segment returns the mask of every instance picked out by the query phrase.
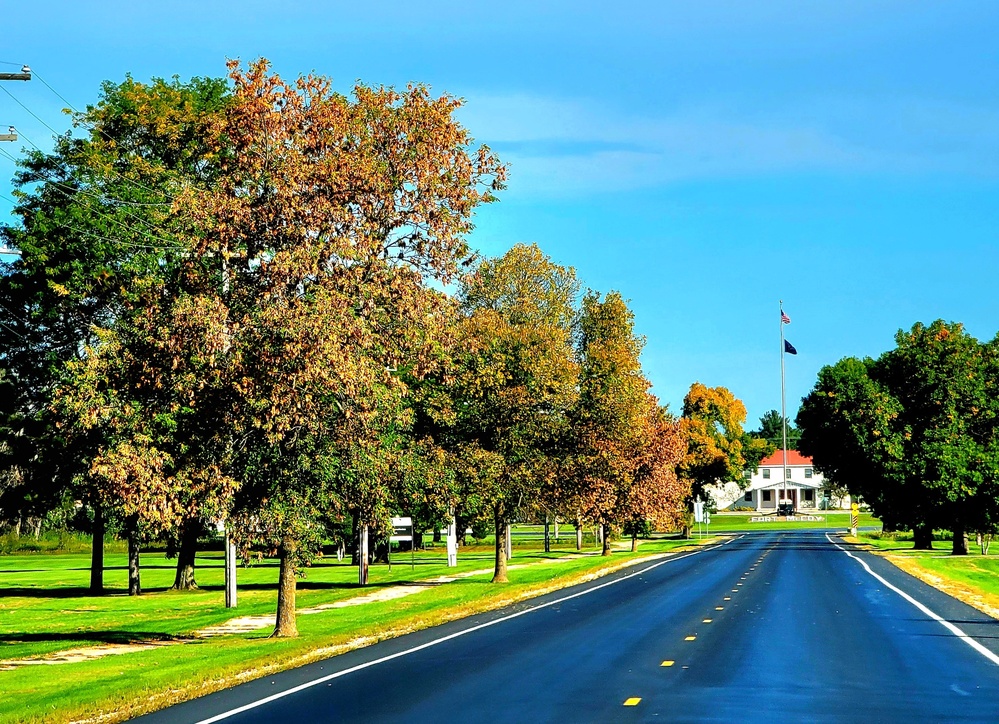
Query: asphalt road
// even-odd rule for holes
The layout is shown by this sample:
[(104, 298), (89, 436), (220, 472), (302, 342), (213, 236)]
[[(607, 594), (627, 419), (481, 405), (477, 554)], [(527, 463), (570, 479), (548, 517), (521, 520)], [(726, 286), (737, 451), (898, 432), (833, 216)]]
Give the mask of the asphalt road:
[(741, 536), (711, 549), (645, 566), (507, 609), (393, 640), (168, 709), (144, 719), (149, 722), (475, 722), (788, 722), (999, 721), (999, 623), (906, 575), (875, 556), (859, 553), (852, 556), (821, 531), (764, 533)]

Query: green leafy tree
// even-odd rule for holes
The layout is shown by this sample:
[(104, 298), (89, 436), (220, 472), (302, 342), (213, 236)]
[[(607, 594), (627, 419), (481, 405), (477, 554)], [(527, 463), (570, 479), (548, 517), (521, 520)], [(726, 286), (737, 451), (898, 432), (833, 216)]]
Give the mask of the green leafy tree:
[(73, 364), (78, 366), (129, 316), (136, 292), (135, 279), (155, 279), (168, 275), (183, 248), (168, 224), (174, 194), (187, 183), (209, 176), (212, 165), (204, 143), (207, 120), (225, 104), (228, 91), (224, 80), (197, 78), (185, 83), (155, 79), (147, 85), (128, 78), (120, 84), (104, 83), (99, 101), (73, 117), (79, 133), (58, 136), (52, 153), (30, 152), (15, 178), (19, 223), (0, 230), (5, 243), (20, 250), (20, 259), (4, 267), (0, 285), (0, 303), (12, 314), (11, 325), (4, 325), (2, 362), (12, 394), (4, 397), (5, 469), (15, 470), (22, 484), (7, 494), (2, 505), (43, 509), (66, 495), (81, 499), (94, 509), (94, 547), (91, 592), (102, 591), (104, 522), (114, 505), (91, 463), (109, 444), (110, 429), (71, 424), (53, 404), (57, 389), (74, 384)]
[(967, 531), (990, 531), (996, 519), (995, 402), (996, 378), (992, 345), (983, 345), (966, 333), (960, 324), (937, 321), (929, 325), (918, 324), (895, 335), (896, 347), (873, 361), (845, 360), (820, 372), (818, 383), (803, 404), (797, 420), (803, 429), (802, 447), (812, 455), (819, 469), (864, 498), (889, 526), (913, 528), (918, 548), (930, 547), (932, 527), (949, 527), (954, 535), (954, 554), (967, 553)]
[(646, 393), (650, 383), (643, 377), (639, 357), (645, 341), (634, 335), (633, 314), (619, 293), (611, 292), (602, 299), (593, 291), (583, 297), (576, 354), (580, 360), (578, 401), (569, 414), (574, 437), (572, 468), (576, 494), (583, 516), (598, 523), (603, 530), (603, 555), (609, 555), (609, 527), (619, 521), (621, 509), (629, 498), (628, 494), (634, 484), (643, 446), (647, 442), (646, 416), (648, 412)]
[(502, 257), (481, 262), (472, 273), (462, 279), (458, 296), (464, 316), (461, 337), (463, 348), (459, 353), (453, 382), (455, 405), (454, 435), (468, 463), (458, 476), (491, 515), (496, 538), (494, 582), (507, 582), (507, 557), (503, 543), (507, 527), (517, 514), (536, 504), (542, 491), (557, 472), (557, 441), (565, 439), (566, 414), (575, 402), (577, 377), (572, 338), (578, 284), (573, 270), (553, 263), (537, 246), (516, 245)]
[[(750, 433), (752, 437), (766, 441), (768, 445), (766, 455), (772, 454), (775, 450), (782, 449), (784, 444), (783, 418), (777, 410), (770, 410), (761, 417), (759, 430)], [(801, 434), (789, 419), (787, 423), (787, 448), (797, 450)]]
[(890, 391), (871, 376), (875, 361), (846, 358), (820, 370), (815, 388), (803, 399), (796, 421), (802, 432), (800, 447), (802, 453), (808, 455), (831, 484), (846, 487), (852, 495), (862, 497), (882, 519), (888, 529), (910, 527), (915, 530), (917, 547), (928, 547), (931, 542), (932, 521), (928, 516), (933, 508), (918, 482), (906, 476), (904, 468), (904, 448), (897, 421), (902, 408)]

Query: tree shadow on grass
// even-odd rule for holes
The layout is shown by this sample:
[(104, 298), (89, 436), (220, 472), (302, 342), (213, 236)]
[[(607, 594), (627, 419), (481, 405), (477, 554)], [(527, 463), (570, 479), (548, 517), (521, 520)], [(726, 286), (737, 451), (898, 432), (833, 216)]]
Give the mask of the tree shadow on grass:
[(169, 635), (161, 632), (109, 630), (99, 630), (86, 632), (60, 632), (18, 633), (0, 634), (0, 643), (7, 644), (20, 644), (54, 642), (77, 642), (83, 644), (131, 644), (155, 642), (175, 642), (193, 640), (188, 638)]
[[(307, 579), (298, 579), (297, 584), (297, 590), (359, 590), (359, 591), (393, 587), (399, 585), (399, 581), (387, 582), (372, 582), (363, 587), (355, 582), (331, 582), (311, 581)], [(276, 591), (278, 583), (274, 581), (273, 583), (237, 584), (237, 591)], [(199, 590), (205, 591), (224, 592), (224, 585), (199, 585)], [(0, 589), (0, 595), (2, 595), (2, 589)]]
[[(115, 597), (128, 597), (128, 587), (105, 587), (102, 594), (92, 594), (89, 587), (79, 586), (67, 586), (65, 587), (0, 587), (0, 597), (49, 598), (61, 599), (66, 598), (80, 598), (103, 599)], [(143, 596), (171, 591), (173, 587), (167, 586), (143, 587)], [(269, 586), (262, 585), (258, 588), (276, 588), (276, 583)], [(223, 590), (223, 586), (218, 586), (217, 590)], [(240, 588), (251, 588), (251, 586), (245, 586)]]

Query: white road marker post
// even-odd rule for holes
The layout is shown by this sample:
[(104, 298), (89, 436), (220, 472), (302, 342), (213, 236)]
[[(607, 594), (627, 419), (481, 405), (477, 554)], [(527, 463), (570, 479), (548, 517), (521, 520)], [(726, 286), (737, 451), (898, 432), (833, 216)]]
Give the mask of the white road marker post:
[(447, 567), (457, 567), (457, 528), (456, 519), (453, 514), (447, 528), (446, 544), (447, 548)]
[(359, 530), (358, 551), (358, 579), (361, 586), (367, 585), (368, 581), (368, 567), (369, 563), (368, 558), (368, 548), (369, 544), (368, 537), (368, 524), (362, 524), (358, 526)]

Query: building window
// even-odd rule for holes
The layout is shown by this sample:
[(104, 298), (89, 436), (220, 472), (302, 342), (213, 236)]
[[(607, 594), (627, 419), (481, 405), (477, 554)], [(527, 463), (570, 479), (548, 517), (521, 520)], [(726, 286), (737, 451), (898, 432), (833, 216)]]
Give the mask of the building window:
[(810, 489), (805, 489), (803, 492), (803, 498), (805, 501), (812, 502), (814, 501), (814, 490)]
[(785, 475), (786, 479), (791, 479), (792, 475), (790, 474), (792, 473), (791, 468), (785, 468)]
[(805, 479), (809, 479), (813, 477), (813, 468), (805, 468)]
[(763, 502), (771, 502), (771, 495), (772, 491), (768, 490), (764, 490), (763, 492), (762, 490), (762, 498)]
[(753, 501), (752, 500), (752, 492), (746, 492), (744, 497), (744, 501), (749, 502)]
[(750, 480), (752, 476), (752, 471), (746, 469), (743, 473), (743, 478), (746, 480)]
[(770, 479), (770, 469), (763, 469), (763, 478), (766, 479)]

